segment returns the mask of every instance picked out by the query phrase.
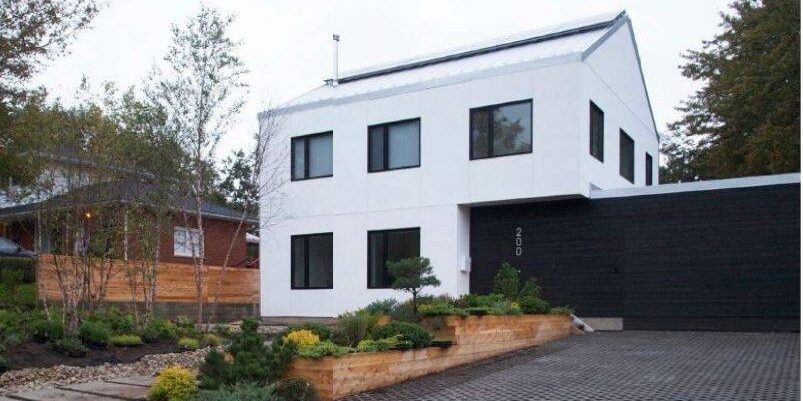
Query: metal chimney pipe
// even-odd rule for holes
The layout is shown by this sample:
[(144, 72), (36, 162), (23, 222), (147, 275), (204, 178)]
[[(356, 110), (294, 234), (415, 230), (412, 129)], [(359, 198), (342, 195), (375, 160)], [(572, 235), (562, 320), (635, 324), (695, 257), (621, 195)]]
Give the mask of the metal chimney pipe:
[(334, 87), (338, 85), (338, 46), (340, 38), (338, 34), (333, 34), (333, 72), (331, 84)]

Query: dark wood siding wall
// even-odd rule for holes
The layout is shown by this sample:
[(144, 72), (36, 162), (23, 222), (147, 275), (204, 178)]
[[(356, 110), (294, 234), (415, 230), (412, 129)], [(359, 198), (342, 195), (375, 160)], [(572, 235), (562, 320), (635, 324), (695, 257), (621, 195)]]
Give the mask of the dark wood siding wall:
[[(473, 208), (471, 214), (471, 292), (490, 292), (494, 272), (502, 262), (509, 262), (520, 268), (525, 276), (533, 275), (539, 278), (545, 298), (554, 304), (574, 306), (579, 316), (596, 317), (623, 317), (625, 329), (727, 330), (750, 331), (799, 329), (800, 277), (800, 185), (795, 184), (590, 200), (584, 199), (516, 205)], [(516, 228), (522, 231), (520, 256), (516, 255)]]

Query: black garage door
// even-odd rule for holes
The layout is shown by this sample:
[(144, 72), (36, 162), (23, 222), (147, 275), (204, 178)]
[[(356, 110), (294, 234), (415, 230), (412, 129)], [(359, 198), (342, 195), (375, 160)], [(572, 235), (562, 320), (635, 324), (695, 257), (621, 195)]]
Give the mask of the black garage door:
[(580, 317), (624, 317), (624, 329), (670, 330), (799, 331), (800, 277), (800, 184), (780, 185), (601, 199), (581, 199), (541, 203), (473, 208), (471, 212), (471, 292), (491, 291), (493, 274), (501, 263), (509, 262), (520, 268), (525, 276), (537, 276), (543, 288), (544, 296), (554, 304), (573, 306)]

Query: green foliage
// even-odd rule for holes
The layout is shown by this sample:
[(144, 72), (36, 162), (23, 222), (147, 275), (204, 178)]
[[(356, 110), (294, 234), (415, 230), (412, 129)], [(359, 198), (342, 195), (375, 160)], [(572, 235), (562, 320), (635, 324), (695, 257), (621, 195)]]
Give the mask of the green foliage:
[(433, 303), (429, 303), (423, 304), (418, 307), (418, 311), (421, 316), (467, 316), (468, 314), (464, 309), (456, 307), (446, 302), (435, 302)]
[(479, 306), (477, 307), (471, 307), (465, 308), (465, 310), (469, 315), (476, 316), (482, 316), (490, 314), (491, 308), (492, 307), (483, 306)]
[(306, 330), (310, 331), (318, 336), (320, 340), (324, 340), (331, 339), (332, 335), (332, 330), (327, 326), (320, 323), (309, 322), (299, 325), (293, 325), (289, 326), (278, 334), (276, 338), (284, 338), (288, 334), (293, 331)]
[(232, 336), (227, 352), (230, 356), (230, 361), (219, 351), (213, 350), (208, 353), (200, 370), (200, 387), (206, 389), (214, 389), (240, 382), (263, 384), (272, 383), (279, 379), (295, 354), (295, 347), (278, 340), (272, 342), (270, 346), (265, 345), (265, 341), (257, 331), (257, 322), (253, 319), (244, 319), (240, 332)]
[(330, 356), (338, 357), (352, 352), (355, 350), (350, 347), (337, 345), (330, 340), (319, 342), (311, 346), (297, 349), (296, 354), (302, 358), (320, 358)]
[(2, 355), (0, 355), (0, 374), (4, 373), (7, 370), (9, 366), (8, 360)]
[(393, 279), (391, 287), (397, 290), (410, 293), (412, 296), (412, 309), (414, 314), (417, 314), (418, 296), (425, 287), (437, 287), (441, 283), (433, 273), (433, 269), (428, 258), (420, 257), (414, 257), (412, 258), (406, 258), (395, 262), (391, 261), (387, 261), (387, 267)]
[(394, 308), (398, 303), (395, 299), (391, 298), (386, 299), (374, 301), (369, 304), (365, 307), (362, 310), (370, 314), (377, 315), (389, 315), (393, 312)]
[(523, 313), (528, 314), (545, 314), (549, 313), (550, 309), (549, 303), (537, 297), (528, 295), (523, 297), (519, 300), (519, 305)]
[(395, 337), (400, 341), (399, 345), (399, 349), (414, 348), (422, 348), (428, 346), (432, 339), (431, 335), (419, 324), (404, 322), (392, 322), (386, 325), (374, 328), (371, 333), (371, 339), (377, 340), (391, 337)]
[(189, 370), (179, 366), (166, 368), (159, 372), (149, 392), (148, 397), (148, 401), (188, 401), (197, 393), (196, 376)]
[(503, 263), (501, 267), (497, 271), (494, 277), (494, 293), (502, 295), (505, 299), (513, 301), (517, 298), (519, 291), (519, 270), (507, 263)]
[(30, 297), (31, 288), (35, 289), (35, 285), (31, 284), (35, 282), (35, 262), (32, 258), (9, 257), (0, 257), (0, 281), (2, 289), (0, 303), (13, 307), (23, 306), (28, 307), (35, 306), (36, 301)]
[(77, 358), (86, 356), (87, 349), (78, 338), (67, 337), (69, 338), (63, 338), (53, 341), (48, 342), (48, 346), (53, 350), (71, 357)]
[(410, 322), (414, 323), (419, 321), (418, 317), (414, 310), (413, 311), (412, 300), (406, 302), (398, 303), (394, 306), (390, 314), (391, 319), (394, 321)]
[(253, 383), (241, 383), (231, 386), (226, 386), (212, 390), (201, 390), (193, 397), (193, 401), (288, 401), (289, 399), (281, 397), (277, 394), (275, 385), (263, 386)]
[(376, 316), (363, 311), (357, 311), (355, 312), (347, 312), (339, 315), (332, 338), (335, 343), (342, 346), (354, 347), (362, 340), (367, 337), (372, 328), (376, 325)]
[(541, 298), (541, 288), (538, 283), (537, 279), (534, 277), (529, 277), (519, 292), (518, 298), (521, 299), (525, 297), (530, 297)]
[(31, 330), (32, 338), (36, 341), (41, 343), (63, 339), (65, 331), (64, 326), (61, 321), (54, 318), (51, 320), (39, 320), (33, 323)]
[(215, 347), (221, 345), (223, 342), (223, 338), (215, 334), (209, 333), (207, 333), (202, 336), (201, 341), (205, 346), (210, 346)]
[(175, 339), (178, 335), (178, 329), (176, 325), (170, 321), (153, 317), (145, 326), (142, 331), (142, 337), (145, 342), (152, 343), (160, 341), (166, 341)]
[(564, 307), (555, 307), (549, 310), (549, 314), (556, 315), (570, 315), (574, 313), (574, 309), (567, 306), (562, 306)]
[(200, 335), (195, 324), (193, 320), (185, 316), (180, 316), (175, 320), (176, 332), (177, 337), (185, 337), (198, 338)]
[(662, 140), (661, 153), (667, 156), (666, 166), (661, 168), (661, 183), (771, 174), (800, 171), (800, 2), (785, 0), (736, 0), (731, 5), (731, 10), (722, 14), (721, 32), (712, 39), (703, 41), (702, 50), (689, 50), (685, 56), (687, 63), (680, 67), (684, 76), (702, 84), (702, 88), (690, 96), (679, 108), (684, 116), (667, 127), (673, 132)]
[(104, 323), (100, 321), (95, 321), (85, 320), (79, 325), (78, 332), (78, 336), (86, 346), (95, 349), (102, 349), (106, 347), (112, 334), (110, 328)]
[(463, 308), (492, 307), (497, 304), (506, 300), (501, 294), (489, 294), (485, 295), (471, 294), (465, 294), (455, 301), (455, 306)]
[(123, 313), (116, 307), (109, 307), (104, 309), (95, 311), (83, 320), (101, 324), (110, 329), (113, 334), (126, 334), (134, 332), (136, 328), (134, 315)]
[[(395, 336), (376, 340), (368, 339), (360, 341), (357, 347), (357, 352), (379, 352), (391, 350), (400, 348), (400, 340), (398, 336)], [(407, 348), (411, 347), (411, 343), (408, 347)], [(404, 348), (406, 344), (401, 347)]]
[(299, 378), (287, 378), (276, 383), (276, 391), (283, 401), (317, 401), (318, 398), (314, 388), (310, 383), (303, 379)]
[(120, 347), (134, 347), (142, 345), (143, 341), (141, 337), (136, 335), (132, 335), (117, 335), (110, 337), (109, 341), (112, 345)]
[(181, 337), (177, 342), (177, 346), (179, 350), (186, 351), (192, 351), (196, 350), (200, 347), (200, 343), (198, 339), (187, 337)]

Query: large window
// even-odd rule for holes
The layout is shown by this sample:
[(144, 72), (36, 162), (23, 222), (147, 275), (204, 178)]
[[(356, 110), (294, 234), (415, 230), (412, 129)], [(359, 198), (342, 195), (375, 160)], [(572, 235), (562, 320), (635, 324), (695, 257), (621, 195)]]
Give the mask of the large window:
[(604, 112), (592, 101), (590, 104), (590, 154), (602, 162), (604, 161)]
[(192, 228), (180, 227), (174, 227), (174, 239), (173, 243), (174, 247), (174, 255), (177, 256), (187, 257), (200, 256), (201, 249), (200, 248), (200, 230)]
[(332, 161), (333, 157), (332, 143), (333, 137), (332, 132), (322, 133), (302, 136), (292, 138), (291, 147), (291, 176), (292, 180), (300, 180), (324, 177), (331, 177), (333, 173)]
[(501, 156), (528, 153), (532, 152), (532, 100), (521, 101), (470, 109), (470, 160)]
[(634, 183), (634, 141), (626, 132), (620, 129), (620, 148), (619, 146), (620, 154), (620, 175), (632, 183)]
[(291, 289), (331, 289), (333, 281), (333, 233), (323, 233), (321, 234), (291, 236)]
[(420, 167), (420, 119), (409, 120), (370, 126), (368, 130), (368, 172), (375, 172), (415, 167)]
[(649, 186), (653, 185), (653, 168), (652, 163), (653, 165), (653, 160), (652, 156), (648, 153), (645, 153), (645, 185)]
[(392, 277), (389, 273), (386, 265), (388, 261), (397, 261), (401, 259), (420, 256), (420, 228), (409, 228), (404, 229), (377, 231), (368, 231), (368, 288), (389, 288), (392, 283)]

